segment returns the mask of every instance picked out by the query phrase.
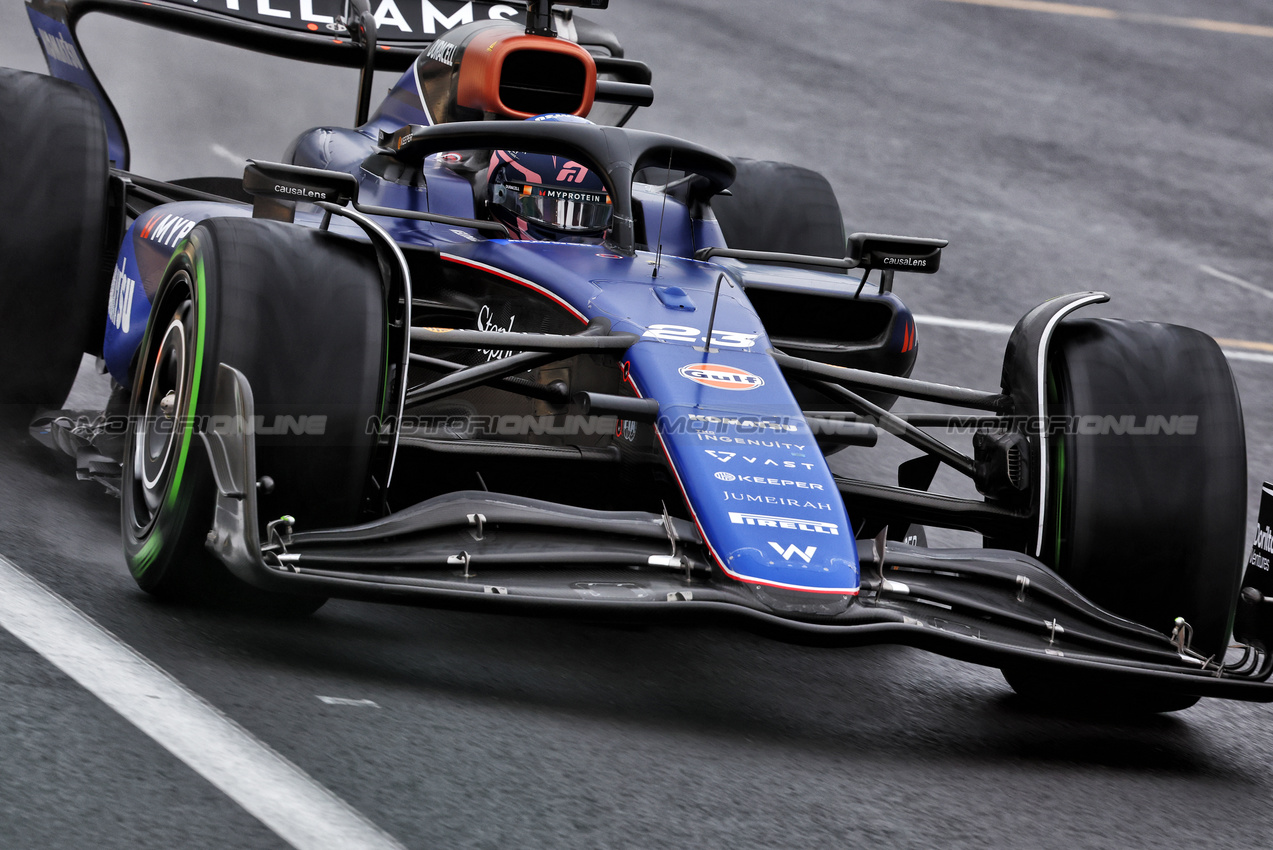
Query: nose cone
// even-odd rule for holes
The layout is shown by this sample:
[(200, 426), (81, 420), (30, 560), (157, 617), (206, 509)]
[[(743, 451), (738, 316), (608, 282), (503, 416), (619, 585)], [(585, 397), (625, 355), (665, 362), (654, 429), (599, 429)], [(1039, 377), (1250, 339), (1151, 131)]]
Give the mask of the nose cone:
[(758, 546), (752, 542), (721, 554), (728, 572), (756, 587), (785, 591), (777, 596), (770, 595), (762, 598), (773, 600), (789, 598), (807, 600), (799, 604), (823, 605), (832, 597), (855, 595), (858, 589), (858, 566), (855, 560), (847, 556), (844, 541), (828, 534), (829, 540), (823, 545), (808, 540), (808, 531), (797, 542), (791, 542), (775, 532), (776, 540), (766, 540)]

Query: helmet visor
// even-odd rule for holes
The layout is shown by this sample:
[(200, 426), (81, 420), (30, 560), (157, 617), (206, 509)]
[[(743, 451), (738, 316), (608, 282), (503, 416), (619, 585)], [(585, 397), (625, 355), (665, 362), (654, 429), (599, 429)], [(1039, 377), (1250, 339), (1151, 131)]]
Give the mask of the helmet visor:
[(529, 184), (502, 183), (497, 186), (494, 201), (523, 219), (561, 231), (572, 232), (601, 231), (609, 225), (612, 209), (608, 193), (586, 190)]

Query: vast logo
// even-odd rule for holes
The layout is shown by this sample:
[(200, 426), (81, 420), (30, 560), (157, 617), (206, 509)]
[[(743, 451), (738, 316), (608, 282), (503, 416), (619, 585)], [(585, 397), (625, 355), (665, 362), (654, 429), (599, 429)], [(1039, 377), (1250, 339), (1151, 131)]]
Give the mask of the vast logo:
[(791, 561), (793, 556), (797, 556), (803, 560), (806, 564), (810, 563), (813, 556), (816, 551), (817, 546), (811, 546), (801, 549), (794, 544), (789, 545), (785, 550), (777, 542), (769, 541), (768, 545), (786, 561)]
[(731, 391), (743, 391), (752, 390), (764, 385), (764, 380), (760, 377), (744, 370), (732, 366), (696, 363), (684, 365), (679, 371), (680, 375), (704, 386)]

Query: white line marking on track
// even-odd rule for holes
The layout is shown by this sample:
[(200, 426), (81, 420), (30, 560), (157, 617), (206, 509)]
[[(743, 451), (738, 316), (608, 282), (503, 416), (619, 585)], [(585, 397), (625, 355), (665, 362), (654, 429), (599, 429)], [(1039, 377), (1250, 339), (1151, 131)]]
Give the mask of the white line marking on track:
[(921, 324), (990, 333), (1010, 334), (1013, 328), (1011, 325), (974, 320), (967, 320), (928, 315), (913, 315), (916, 324)]
[[(917, 325), (924, 325), (987, 333), (1009, 335), (1013, 329), (1012, 325), (975, 320), (968, 320), (929, 315), (915, 314), (913, 318)], [(1273, 364), (1273, 353), (1259, 353), (1267, 351), (1273, 352), (1273, 344), (1242, 340), (1218, 338), (1217, 341), (1228, 359)], [(1234, 278), (1230, 281), (1255, 288), (1259, 292), (1273, 298), (1273, 294), (1238, 279)], [(1225, 276), (1221, 279), (1228, 279), (1232, 277), (1205, 266), (1200, 268), (1211, 273)]]
[(1215, 278), (1232, 284), (1270, 299), (1273, 299), (1273, 292), (1244, 280), (1235, 276), (1224, 272), (1207, 265), (1198, 265), (1199, 270)]
[(1269, 364), (1273, 364), (1273, 355), (1242, 351), (1236, 351), (1222, 348), (1223, 352), (1229, 360), (1239, 360), (1256, 362)]
[(368, 699), (346, 698), (329, 696), (317, 695), (317, 699), (326, 704), (330, 705), (379, 708), (380, 706), (372, 700)]
[(1138, 12), (1125, 12), (1103, 7), (1038, 0), (943, 0), (948, 2), (1005, 9), (1046, 13), (1107, 20), (1154, 24), (1228, 34), (1273, 38), (1273, 27), (1235, 22)]
[(297, 850), (316, 850), (335, 847), (374, 850), (402, 850), (402, 845), (308, 775), (75, 608), (0, 555), (0, 625), (33, 649), (214, 785)]

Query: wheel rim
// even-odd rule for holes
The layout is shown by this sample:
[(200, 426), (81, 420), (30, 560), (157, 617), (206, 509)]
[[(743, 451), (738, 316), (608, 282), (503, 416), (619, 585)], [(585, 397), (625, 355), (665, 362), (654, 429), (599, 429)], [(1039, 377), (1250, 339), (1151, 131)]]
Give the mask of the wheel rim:
[[(135, 408), (142, 416), (133, 429), (131, 481), (134, 526), (140, 537), (148, 533), (160, 511), (169, 489), (187, 422), (190, 360), (189, 319), (193, 312), (193, 304), (189, 297), (189, 281), (174, 279), (173, 284), (185, 284), (187, 295), (178, 302), (152, 356), (148, 355), (149, 366), (142, 383)], [(182, 271), (177, 277), (186, 278)]]

